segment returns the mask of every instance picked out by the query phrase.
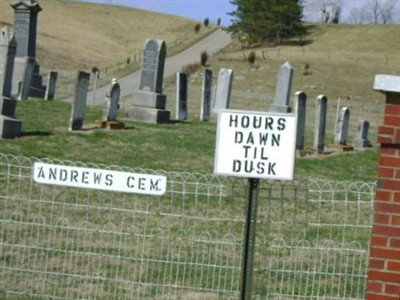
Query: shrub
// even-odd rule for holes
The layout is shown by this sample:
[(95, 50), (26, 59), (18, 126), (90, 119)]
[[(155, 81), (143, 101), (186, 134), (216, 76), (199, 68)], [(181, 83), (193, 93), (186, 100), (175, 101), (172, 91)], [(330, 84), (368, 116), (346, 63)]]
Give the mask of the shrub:
[(201, 25), (200, 23), (197, 23), (194, 28), (195, 33), (198, 33), (200, 31)]
[(207, 63), (208, 59), (208, 53), (206, 51), (202, 51), (201, 53), (200, 62), (201, 60), (201, 65), (205, 67)]
[(247, 58), (247, 62), (248, 61), (250, 65), (254, 65), (256, 58), (256, 53), (255, 51), (251, 51), (248, 56)]
[(221, 18), (218, 18), (217, 21), (217, 26), (220, 26), (221, 24)]
[(185, 65), (186, 66), (182, 67), (181, 72), (186, 74), (189, 75), (194, 73), (200, 69), (201, 67), (201, 65), (197, 63), (193, 63), (195, 64), (191, 64)]
[(209, 18), (208, 17), (204, 19), (203, 23), (205, 27), (208, 27), (209, 25)]
[(312, 72), (310, 70), (310, 65), (307, 63), (306, 62), (303, 68), (304, 69), (303, 74), (304, 76), (311, 75), (312, 75)]

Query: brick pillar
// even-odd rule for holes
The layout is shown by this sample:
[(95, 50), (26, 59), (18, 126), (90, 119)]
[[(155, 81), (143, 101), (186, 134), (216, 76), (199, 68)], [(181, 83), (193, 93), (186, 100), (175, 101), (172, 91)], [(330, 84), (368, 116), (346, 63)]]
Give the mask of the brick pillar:
[(376, 194), (375, 206), (371, 240), (366, 300), (400, 300), (400, 76), (376, 75), (374, 82), (374, 89), (386, 94), (385, 112), (383, 125), (378, 128), (378, 143), (380, 143), (380, 154), (378, 174), (378, 183)]

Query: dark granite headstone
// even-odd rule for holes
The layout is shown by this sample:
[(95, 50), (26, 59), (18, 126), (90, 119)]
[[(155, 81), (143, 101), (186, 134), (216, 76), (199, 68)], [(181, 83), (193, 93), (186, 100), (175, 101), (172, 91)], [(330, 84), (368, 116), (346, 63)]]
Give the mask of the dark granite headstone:
[(116, 79), (113, 79), (108, 92), (106, 96), (107, 104), (107, 109), (105, 114), (103, 118), (104, 121), (116, 121), (119, 107), (120, 93), (120, 86)]
[(188, 78), (187, 74), (178, 72), (176, 75), (176, 81), (177, 85), (176, 92), (176, 119), (179, 120), (187, 120), (188, 116)]
[(55, 96), (57, 80), (58, 76), (58, 72), (52, 71), (50, 71), (48, 75), (47, 85), (44, 99), (47, 100), (53, 100)]
[(314, 147), (320, 155), (321, 154), (322, 154), (324, 150), (325, 144), (325, 138), (327, 111), (327, 106), (328, 100), (326, 96), (322, 95), (320, 95), (317, 99), (317, 104), (315, 121), (314, 136)]
[(12, 38), (8, 45), (7, 50), (4, 54), (4, 59), (3, 57), (0, 65), (2, 77), (3, 77), (1, 82), (2, 88), (0, 91), (0, 139), (13, 138), (20, 136), (22, 123), (20, 120), (15, 117), (16, 103), (17, 101), (10, 96), (11, 92), (12, 76), (14, 64), (15, 54), (15, 42)]
[(77, 130), (81, 130), (83, 127), (84, 118), (86, 106), (88, 87), (89, 86), (90, 74), (85, 72), (78, 72), (75, 89), (75, 98), (74, 102), (72, 106), (70, 122), (70, 127), (68, 128), (72, 131)]
[(211, 111), (212, 83), (212, 70), (207, 69), (204, 71), (204, 75), (202, 87), (202, 99), (200, 111), (200, 120), (203, 121), (207, 121), (210, 119)]

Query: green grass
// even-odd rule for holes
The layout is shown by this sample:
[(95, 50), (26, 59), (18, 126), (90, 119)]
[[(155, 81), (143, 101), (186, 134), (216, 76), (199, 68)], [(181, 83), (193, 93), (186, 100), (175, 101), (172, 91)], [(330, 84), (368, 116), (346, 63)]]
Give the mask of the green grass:
[[(57, 101), (47, 102), (39, 100), (30, 100), (17, 103), (17, 116), (23, 121), (21, 137), (11, 140), (0, 140), (0, 151), (9, 154), (66, 160), (81, 161), (88, 163), (115, 165), (171, 171), (186, 172), (213, 173), (214, 156), (216, 137), (216, 122), (202, 122), (198, 121), (178, 122), (166, 125), (156, 125), (126, 121), (124, 130), (103, 130), (94, 123), (101, 118), (102, 112), (100, 107), (88, 107), (86, 112), (84, 130), (75, 132), (68, 131), (71, 104)], [(368, 181), (375, 181), (378, 156), (376, 148), (362, 151), (354, 151), (346, 154), (338, 152), (331, 154), (316, 156), (297, 157), (296, 162), (295, 174), (297, 178), (314, 178), (335, 180)]]

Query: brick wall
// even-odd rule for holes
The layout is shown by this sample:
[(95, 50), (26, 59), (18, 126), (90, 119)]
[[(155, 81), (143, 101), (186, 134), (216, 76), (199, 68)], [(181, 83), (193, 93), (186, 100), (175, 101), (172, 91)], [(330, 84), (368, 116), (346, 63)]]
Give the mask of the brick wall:
[(378, 130), (378, 143), (380, 143), (380, 153), (378, 173), (378, 184), (376, 195), (375, 207), (372, 231), (366, 299), (369, 300), (400, 300), (400, 76), (377, 75), (375, 78), (374, 89), (386, 94), (385, 113), (383, 123)]

